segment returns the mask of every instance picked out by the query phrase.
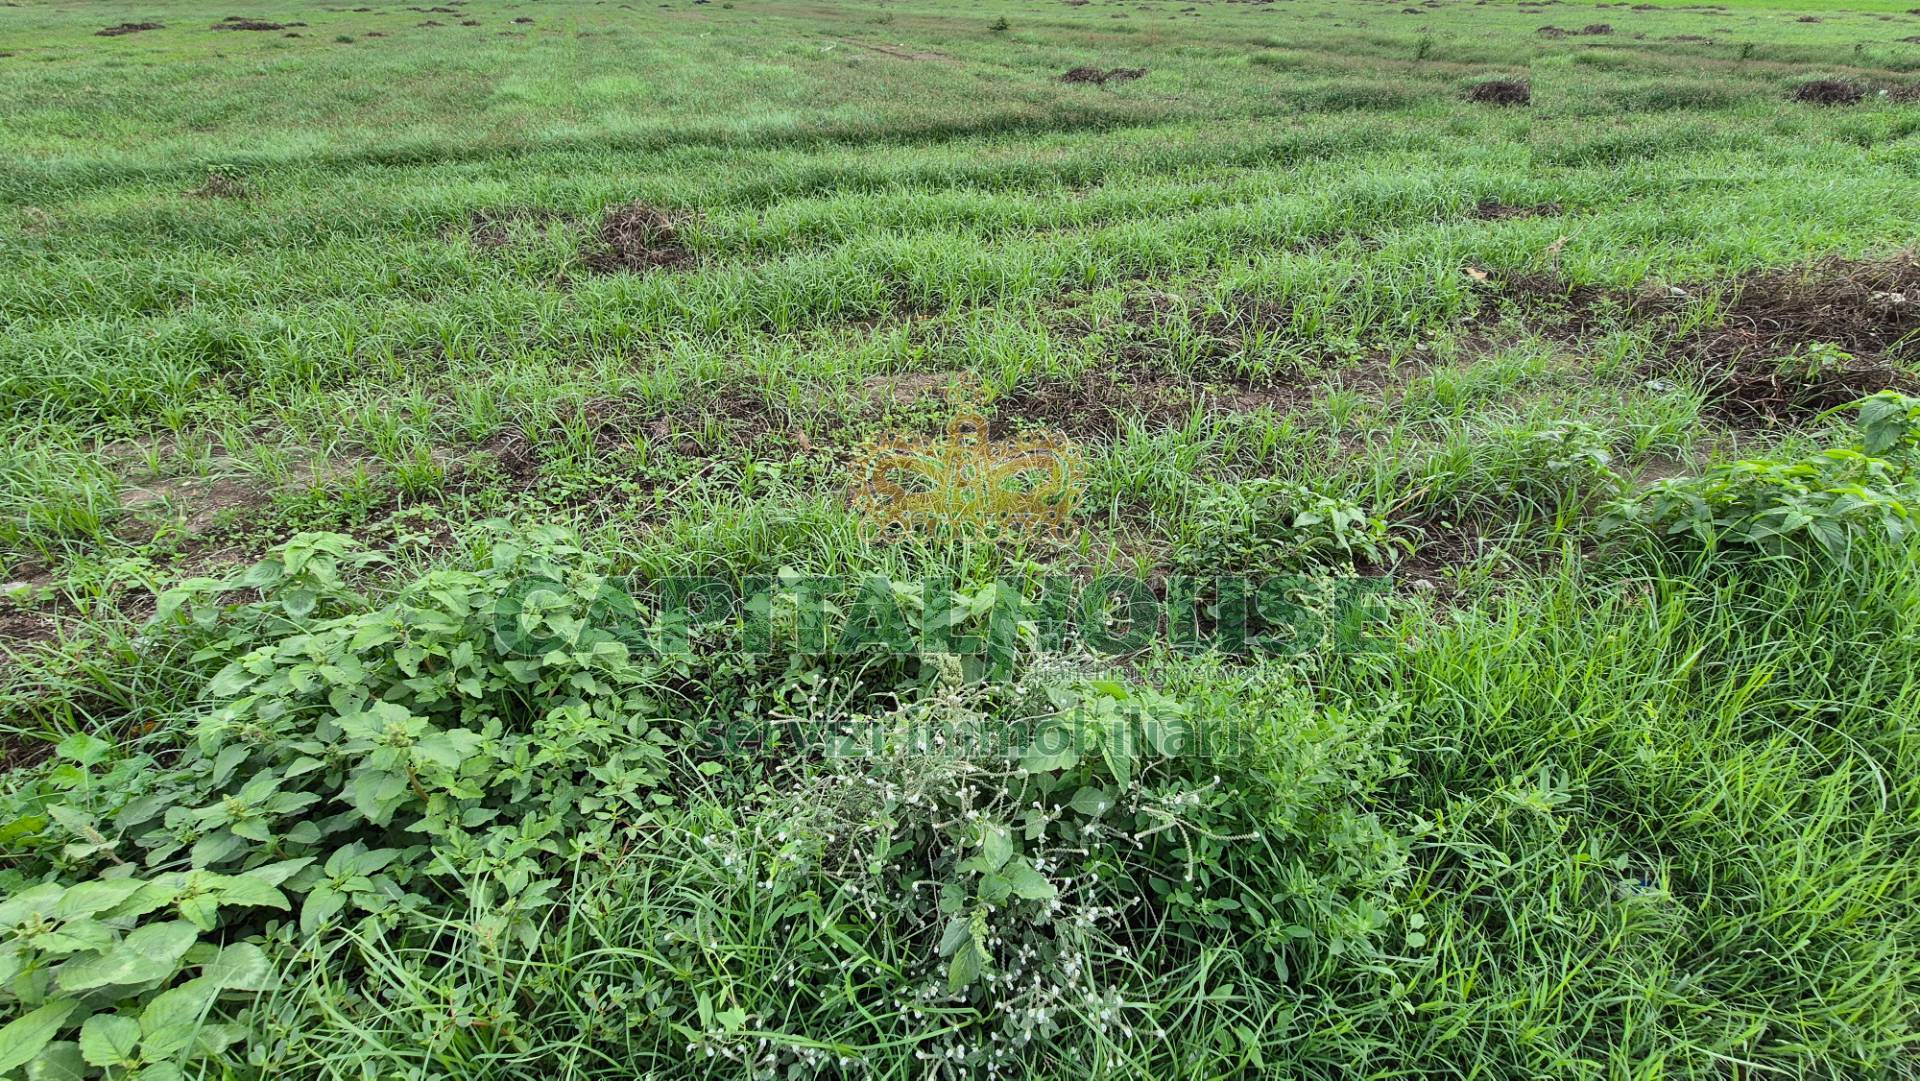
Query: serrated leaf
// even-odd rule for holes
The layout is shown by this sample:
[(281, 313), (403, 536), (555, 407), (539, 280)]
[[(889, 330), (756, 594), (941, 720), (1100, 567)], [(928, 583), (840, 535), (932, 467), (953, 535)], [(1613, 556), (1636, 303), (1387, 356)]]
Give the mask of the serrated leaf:
[(142, 888), (143, 883), (135, 878), (97, 880), (80, 883), (68, 888), (51, 913), (57, 918), (68, 919), (90, 916), (119, 906)]
[(982, 853), (987, 869), (997, 871), (1013, 856), (1014, 848), (1010, 831), (1006, 826), (998, 824), (988, 824), (983, 830), (981, 845)]
[(100, 1067), (127, 1065), (135, 1061), (141, 1032), (139, 1023), (134, 1019), (114, 1014), (95, 1014), (87, 1019), (81, 1028), (79, 1046), (85, 1062)]
[(1079, 788), (1070, 799), (1069, 806), (1077, 812), (1092, 817), (1100, 816), (1113, 806), (1114, 800), (1103, 787), (1090, 785)]
[(984, 965), (977, 949), (970, 940), (968, 944), (955, 952), (948, 966), (948, 992), (958, 992), (975, 982), (982, 974)]
[(184, 1026), (189, 1028), (199, 1025), (219, 992), (219, 987), (204, 977), (197, 977), (156, 995), (148, 1002), (140, 1018), (140, 1027), (144, 1033), (153, 1033)]
[(201, 978), (209, 981), (220, 990), (259, 992), (269, 989), (272, 983), (273, 968), (266, 954), (257, 946), (250, 943), (236, 943), (224, 947), (214, 961), (204, 967)]
[(63, 991), (76, 992), (102, 987), (140, 984), (169, 977), (177, 971), (181, 959), (198, 939), (199, 929), (185, 921), (173, 921), (136, 928), (105, 954), (68, 963), (58, 974), (57, 983)]
[(59, 756), (84, 766), (92, 765), (104, 759), (112, 750), (113, 745), (107, 741), (86, 733), (74, 733), (61, 741), (55, 748), (55, 753)]
[(47, 1045), (25, 1067), (26, 1081), (82, 1081), (89, 1071), (76, 1041), (57, 1041)]
[(0, 1075), (23, 1065), (37, 1056), (51, 1043), (78, 1003), (71, 999), (59, 999), (45, 1004), (0, 1028)]
[(275, 886), (261, 880), (250, 872), (239, 875), (221, 876), (215, 887), (218, 892), (221, 903), (229, 905), (269, 907), (284, 910), (290, 909), (290, 902), (283, 892)]
[(1012, 862), (1002, 873), (1015, 895), (1030, 900), (1052, 900), (1058, 892), (1053, 884), (1031, 866), (1025, 859)]

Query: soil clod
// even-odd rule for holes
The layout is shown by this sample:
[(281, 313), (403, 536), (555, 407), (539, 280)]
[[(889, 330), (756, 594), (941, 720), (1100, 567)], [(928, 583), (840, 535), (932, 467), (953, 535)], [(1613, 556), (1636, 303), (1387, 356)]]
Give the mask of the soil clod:
[(147, 31), (165, 29), (164, 24), (153, 22), (127, 22), (98, 30), (94, 36), (112, 37)]
[(1797, 101), (1825, 106), (1857, 104), (1865, 98), (1865, 90), (1845, 80), (1820, 79), (1801, 84), (1794, 91), (1792, 97)]
[(1531, 103), (1530, 83), (1515, 80), (1490, 80), (1473, 85), (1465, 92), (1468, 101), (1505, 107), (1525, 106)]
[(237, 31), (282, 31), (288, 28), (287, 24), (258, 20), (244, 19), (231, 16), (210, 28), (214, 30)]
[(1103, 85), (1109, 82), (1123, 82), (1140, 78), (1148, 74), (1149, 68), (1122, 68), (1102, 69), (1095, 67), (1075, 67), (1060, 75), (1060, 81), (1072, 84), (1086, 84)]
[(607, 211), (592, 242), (581, 252), (582, 260), (589, 269), (598, 273), (640, 272), (681, 266), (691, 261), (691, 254), (678, 242), (676, 218), (672, 213), (636, 200)]
[(1678, 343), (1679, 354), (1694, 364), (1713, 397), (1713, 408), (1729, 418), (1805, 418), (1890, 387), (1911, 392), (1919, 382), (1909, 371), (1910, 362), (1920, 355), (1920, 259), (1912, 252), (1881, 260), (1829, 259), (1805, 268), (1752, 275), (1735, 283), (1733, 297), (1719, 324), (1698, 329)]
[(1509, 205), (1493, 199), (1482, 199), (1470, 214), (1474, 219), (1485, 221), (1501, 221), (1560, 215), (1563, 211), (1559, 203), (1549, 203), (1533, 205)]

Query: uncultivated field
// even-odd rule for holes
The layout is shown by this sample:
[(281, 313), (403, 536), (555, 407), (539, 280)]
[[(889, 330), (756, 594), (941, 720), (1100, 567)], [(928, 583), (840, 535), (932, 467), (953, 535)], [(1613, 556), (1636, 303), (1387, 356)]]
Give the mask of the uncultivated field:
[[(1908, 0), (1587, 3), (1570, 0), (849, 0), (339, 0), (335, 3), (49, 0), (0, 10), (0, 1077), (214, 1078), (1913, 1078), (1920, 1062), (1920, 397), (1920, 11)], [(859, 503), (859, 464), (887, 441), (933, 441), (977, 414), (993, 439), (1070, 445), (1078, 502), (1060, 532), (973, 520), (881, 533)], [(1063, 630), (1042, 609), (1060, 581), (1099, 597)], [(692, 575), (738, 606), (675, 609), (668, 586)], [(914, 649), (857, 629), (876, 613), (913, 632)], [(1065, 717), (1077, 724), (1065, 747), (1022, 741)], [(1256, 583), (1238, 618), (1218, 588)], [(1258, 649), (1218, 648), (1240, 618)]]

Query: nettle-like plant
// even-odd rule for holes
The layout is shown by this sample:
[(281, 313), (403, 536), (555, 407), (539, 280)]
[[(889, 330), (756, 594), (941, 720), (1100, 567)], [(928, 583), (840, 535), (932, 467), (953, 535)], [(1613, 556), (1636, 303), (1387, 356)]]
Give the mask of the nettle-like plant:
[(1392, 549), (1385, 520), (1348, 498), (1316, 491), (1300, 484), (1269, 478), (1211, 483), (1203, 489), (1181, 536), (1177, 537), (1170, 558), (1177, 570), (1199, 574), (1216, 574), (1221, 572), (1272, 573), (1348, 565), (1358, 560), (1382, 563)]
[[(7, 839), (55, 876), (20, 888), (0, 911), (0, 1000), (23, 1012), (0, 1032), (0, 1064), (50, 1069), (80, 1064), (157, 1077), (235, 1038), (208, 1013), (221, 993), (262, 990), (268, 975), (259, 942), (287, 953), (308, 937), (367, 920), (387, 928), (446, 911), (471, 912), (482, 940), (531, 946), (563, 880), (556, 868), (651, 813), (667, 760), (650, 691), (660, 674), (590, 619), (602, 577), (560, 533), (496, 544), (487, 570), (433, 572), (376, 606), (354, 591), (345, 575), (371, 562), (347, 537), (303, 535), (234, 580), (194, 580), (162, 597), (154, 633), (197, 635), (199, 663), (219, 666), (206, 685), (210, 708), (166, 762), (135, 753), (107, 763), (113, 749), (98, 739), (62, 747), (70, 762), (12, 795)], [(536, 656), (507, 649), (495, 619), (502, 600), (530, 576), (555, 585), (520, 629), (545, 646)]]
[[(745, 616), (765, 616), (759, 631), (707, 618), (652, 630), (689, 648), (651, 649), (603, 564), (561, 531), (496, 535), (476, 570), (438, 570), (385, 591), (359, 579), (377, 562), (342, 535), (302, 535), (232, 579), (196, 579), (163, 596), (150, 635), (158, 646), (186, 645), (204, 686), (204, 708), (124, 745), (78, 735), (0, 800), (0, 829), (18, 860), (0, 873), (0, 1075), (170, 1078), (202, 1066), (268, 1070), (310, 1023), (378, 1024), (379, 999), (346, 990), (374, 973), (361, 944), (393, 941), (501, 966), (526, 963), (632, 864), (686, 869), (691, 845), (724, 854), (693, 915), (661, 928), (649, 948), (664, 968), (626, 990), (645, 1003), (645, 1022), (732, 1057), (756, 1054), (749, 1016), (773, 1012), (741, 988), (716, 994), (687, 975), (710, 969), (712, 898), (737, 886), (744, 911), (778, 903), (811, 970), (793, 985), (836, 987), (855, 942), (887, 943), (888, 975), (856, 1003), (863, 1016), (893, 994), (947, 1017), (939, 1053), (957, 1063), (1014, 1066), (1032, 1041), (1071, 1030), (1108, 1034), (1148, 1019), (1130, 997), (1152, 974), (1134, 958), (1233, 952), (1241, 970), (1275, 981), (1375, 947), (1405, 848), (1361, 803), (1396, 767), (1370, 722), (1317, 709), (1291, 681), (1221, 692), (1240, 681), (1196, 678), (1177, 694), (1095, 674), (1071, 658), (1035, 656), (1033, 628), (998, 585), (928, 595), (926, 583), (867, 582), (862, 598), (802, 605), (798, 577)], [(713, 742), (713, 722), (751, 716), (764, 738)], [(903, 648), (930, 631), (977, 647), (973, 656)], [(1247, 888), (1286, 866), (1285, 895)], [(835, 643), (826, 650), (787, 649), (788, 638)]]
[(1811, 547), (1843, 561), (1856, 546), (1879, 542), (1901, 543), (1913, 533), (1913, 509), (1920, 500), (1920, 479), (1914, 470), (1920, 448), (1920, 400), (1885, 390), (1858, 403), (1855, 441), (1796, 460), (1754, 459), (1716, 465), (1700, 475), (1658, 482), (1637, 496), (1613, 504), (1605, 522), (1611, 527), (1636, 526), (1670, 542), (1681, 542), (1704, 551), (1748, 550), (1770, 554), (1789, 554)]

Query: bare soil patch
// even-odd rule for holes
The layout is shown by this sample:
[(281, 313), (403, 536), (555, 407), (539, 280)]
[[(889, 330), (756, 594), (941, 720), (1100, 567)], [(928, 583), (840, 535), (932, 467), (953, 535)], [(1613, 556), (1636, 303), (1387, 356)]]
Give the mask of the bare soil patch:
[(1731, 419), (1798, 419), (1842, 405), (1882, 389), (1916, 390), (1920, 383), (1903, 364), (1920, 357), (1920, 263), (1911, 251), (1877, 260), (1828, 259), (1804, 268), (1751, 275), (1735, 283), (1732, 299), (1720, 324), (1698, 329), (1676, 344), (1678, 355), (1696, 367), (1712, 393), (1716, 410)]
[(237, 199), (249, 197), (250, 192), (244, 180), (232, 172), (220, 169), (210, 171), (202, 184), (186, 193), (191, 198), (212, 198)]
[(284, 24), (260, 20), (245, 19), (231, 16), (226, 19), (213, 25), (210, 29), (229, 31), (280, 31), (288, 29), (290, 24)]
[(94, 36), (112, 37), (148, 31), (164, 29), (164, 24), (153, 22), (127, 22), (98, 30)]
[(1507, 107), (1531, 105), (1530, 83), (1516, 80), (1489, 80), (1471, 86), (1466, 92), (1466, 99), (1476, 103)]
[(1110, 82), (1126, 82), (1143, 77), (1149, 73), (1148, 68), (1129, 68), (1119, 67), (1107, 69), (1083, 66), (1070, 69), (1059, 77), (1061, 82), (1072, 84), (1083, 84), (1104, 85)]
[(692, 256), (678, 241), (677, 229), (680, 216), (638, 200), (612, 208), (605, 214), (593, 240), (581, 250), (581, 260), (588, 269), (597, 273), (643, 272), (679, 267), (691, 262)]
[[(1239, 293), (1222, 305), (1200, 306), (1173, 294), (1149, 290), (1127, 297), (1118, 325), (1086, 330), (1115, 358), (1112, 367), (1086, 370), (1071, 378), (1044, 379), (1020, 385), (994, 402), (992, 430), (997, 435), (1016, 427), (1046, 427), (1082, 440), (1110, 437), (1130, 418), (1158, 428), (1183, 423), (1197, 410), (1208, 413), (1237, 413), (1269, 408), (1285, 411), (1311, 400), (1325, 381), (1316, 373), (1289, 371), (1253, 380), (1230, 362), (1255, 334), (1278, 334), (1293, 317), (1289, 305)], [(1185, 371), (1174, 368), (1165, 331), (1171, 320), (1202, 336), (1197, 365)], [(1182, 350), (1191, 352), (1194, 344), (1188, 340)]]
[(1474, 220), (1491, 221), (1501, 221), (1560, 215), (1564, 212), (1560, 204), (1551, 202), (1533, 205), (1509, 205), (1493, 199), (1482, 199), (1470, 214)]
[(1826, 106), (1858, 104), (1866, 95), (1865, 89), (1843, 80), (1821, 79), (1804, 83), (1795, 88), (1791, 96), (1796, 101)]

